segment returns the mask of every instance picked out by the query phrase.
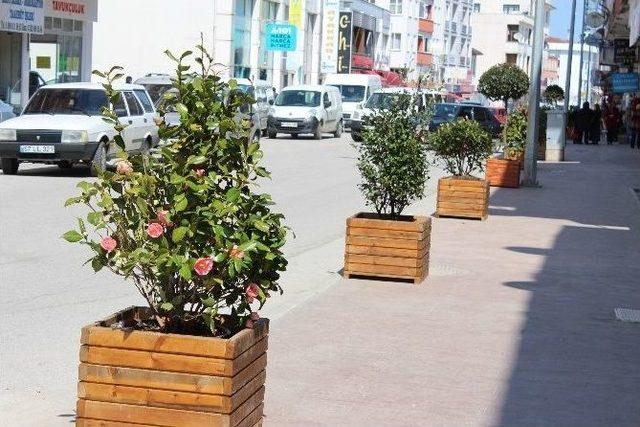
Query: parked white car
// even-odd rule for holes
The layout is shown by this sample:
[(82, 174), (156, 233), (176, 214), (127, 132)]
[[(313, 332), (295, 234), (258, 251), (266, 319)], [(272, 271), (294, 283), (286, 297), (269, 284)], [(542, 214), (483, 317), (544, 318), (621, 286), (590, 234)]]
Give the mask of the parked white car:
[[(0, 160), (2, 169), (5, 175), (17, 174), (20, 162), (55, 164), (62, 168), (69, 168), (78, 163), (89, 165), (94, 175), (98, 169), (105, 169), (109, 160), (115, 159), (118, 148), (112, 141), (115, 132), (111, 125), (105, 122), (102, 117), (101, 109), (109, 103), (103, 85), (91, 83), (69, 83), (43, 86), (34, 94), (20, 116), (0, 123)], [(154, 121), (156, 113), (148, 93), (142, 85), (123, 84), (115, 87), (121, 94), (119, 101), (113, 108), (122, 123), (127, 126), (123, 132), (126, 151), (130, 153), (146, 153), (158, 142), (157, 126)]]
[(15, 117), (12, 106), (0, 100), (0, 122), (10, 119)]
[(357, 142), (362, 141), (362, 133), (364, 129), (364, 119), (375, 110), (383, 109), (400, 96), (400, 95), (405, 94), (418, 97), (417, 102), (418, 108), (432, 104), (442, 103), (445, 99), (440, 92), (432, 90), (403, 87), (395, 87), (381, 89), (375, 92), (368, 98), (366, 102), (362, 103), (357, 107), (352, 116), (351, 129), (352, 139)]
[(332, 133), (336, 138), (341, 136), (343, 129), (343, 118), (342, 99), (339, 89), (333, 86), (323, 85), (301, 85), (286, 87), (277, 97), (269, 115), (268, 126), (268, 138), (275, 138), (279, 132), (289, 134), (295, 139), (301, 134), (313, 134), (315, 139), (321, 139), (323, 133)]
[(351, 117), (360, 104), (368, 99), (373, 92), (382, 89), (382, 82), (380, 76), (369, 74), (329, 74), (325, 79), (324, 84), (334, 86), (340, 90), (342, 97), (344, 126), (348, 129), (351, 125)]

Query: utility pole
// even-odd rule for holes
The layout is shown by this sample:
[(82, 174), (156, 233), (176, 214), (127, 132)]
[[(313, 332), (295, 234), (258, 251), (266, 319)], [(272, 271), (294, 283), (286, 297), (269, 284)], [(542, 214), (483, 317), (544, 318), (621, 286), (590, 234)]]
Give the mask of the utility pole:
[(529, 94), (529, 118), (527, 128), (527, 141), (525, 151), (525, 161), (523, 186), (537, 186), (537, 156), (539, 131), (538, 126), (539, 122), (540, 96), (540, 84), (544, 43), (545, 12), (546, 0), (536, 0), (536, 6), (534, 26), (534, 40), (532, 52), (532, 59), (531, 76)]
[[(573, 52), (574, 38), (575, 26), (576, 0), (572, 0), (571, 17), (570, 31), (569, 42), (568, 61), (566, 74), (565, 85), (565, 92), (564, 107), (565, 115), (569, 113), (570, 102), (571, 92), (571, 76), (572, 68)], [(565, 122), (566, 124), (566, 117)]]
[(582, 80), (583, 72), (583, 67), (584, 59), (583, 61), (584, 51), (585, 27), (586, 14), (587, 10), (587, 0), (583, 1), (583, 13), (581, 29), (581, 45), (580, 56), (579, 79), (578, 104), (578, 108), (581, 108), (582, 101), (582, 97), (583, 79)]

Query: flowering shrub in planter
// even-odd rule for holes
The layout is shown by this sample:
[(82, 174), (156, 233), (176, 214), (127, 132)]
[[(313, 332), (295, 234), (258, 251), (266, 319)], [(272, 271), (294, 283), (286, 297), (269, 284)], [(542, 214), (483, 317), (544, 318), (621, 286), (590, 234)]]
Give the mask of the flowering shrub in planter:
[[(235, 81), (224, 82), (214, 71), (212, 57), (199, 45), (197, 54), (186, 52), (178, 58), (166, 52), (176, 63), (175, 89), (165, 95), (180, 116), (180, 125), (170, 128), (162, 120), (158, 120), (160, 137), (168, 143), (161, 147), (159, 157), (128, 156), (122, 149), (115, 171), (102, 171), (97, 182), (79, 182), (81, 194), (68, 200), (65, 205), (84, 204), (90, 209), (85, 219), (78, 219), (78, 228), (63, 234), (66, 241), (84, 244), (94, 252), (89, 262), (96, 272), (105, 268), (133, 283), (149, 305), (159, 331), (229, 337), (246, 327), (251, 327), (258, 317), (257, 311), (274, 292), (281, 292), (278, 281), (287, 264), (281, 251), (287, 237), (282, 215), (273, 211), (271, 196), (256, 191), (256, 180), (270, 176), (260, 163), (263, 155), (258, 142), (249, 139), (250, 120), (246, 106), (254, 100), (236, 88)], [(118, 66), (108, 72), (95, 74), (103, 78), (109, 99), (113, 105), (119, 96), (112, 86), (124, 76)], [(120, 134), (125, 127), (108, 107), (103, 114)], [(122, 137), (118, 134), (112, 142), (124, 149)], [(195, 57), (198, 70), (194, 72), (187, 62)]]

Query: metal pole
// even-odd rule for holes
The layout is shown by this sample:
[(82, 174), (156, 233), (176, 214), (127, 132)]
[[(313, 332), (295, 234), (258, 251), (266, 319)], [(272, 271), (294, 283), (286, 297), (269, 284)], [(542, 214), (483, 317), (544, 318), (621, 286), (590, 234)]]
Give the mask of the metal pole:
[(574, 36), (575, 26), (576, 0), (572, 0), (571, 19), (570, 32), (569, 43), (568, 60), (565, 83), (565, 90), (564, 109), (566, 115), (569, 111), (571, 92), (571, 78), (572, 66), (573, 54)]
[(583, 1), (583, 14), (581, 30), (581, 47), (580, 56), (579, 79), (578, 102), (578, 108), (581, 108), (582, 98), (583, 78), (582, 80), (583, 72), (583, 68), (584, 42), (585, 24), (587, 4), (587, 0)]
[(538, 127), (539, 121), (539, 111), (542, 61), (544, 45), (545, 10), (546, 0), (537, 0), (534, 25), (534, 39), (532, 53), (532, 62), (529, 95), (529, 118), (527, 128), (527, 140), (525, 152), (525, 161), (523, 185), (528, 186), (537, 186), (537, 156), (539, 131)]
[(589, 43), (588, 48), (588, 63), (586, 81), (586, 101), (591, 103), (590, 90), (590, 86), (591, 66), (591, 46)]

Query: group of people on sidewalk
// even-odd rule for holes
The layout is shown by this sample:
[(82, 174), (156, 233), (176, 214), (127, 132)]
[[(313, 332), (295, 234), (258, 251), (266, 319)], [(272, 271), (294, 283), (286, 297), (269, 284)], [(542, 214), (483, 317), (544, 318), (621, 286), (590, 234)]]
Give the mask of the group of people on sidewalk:
[(573, 110), (569, 113), (568, 126), (570, 134), (569, 136), (575, 144), (599, 144), (602, 136), (602, 129), (606, 129), (606, 136), (607, 144), (610, 145), (618, 141), (618, 137), (621, 131), (626, 129), (626, 138), (631, 148), (636, 148), (640, 149), (640, 98), (634, 97), (624, 115), (614, 100), (604, 102), (601, 109), (599, 103), (591, 110), (589, 102), (584, 102), (582, 108)]

